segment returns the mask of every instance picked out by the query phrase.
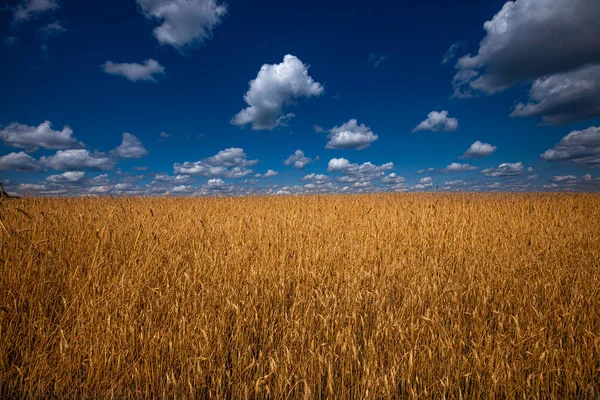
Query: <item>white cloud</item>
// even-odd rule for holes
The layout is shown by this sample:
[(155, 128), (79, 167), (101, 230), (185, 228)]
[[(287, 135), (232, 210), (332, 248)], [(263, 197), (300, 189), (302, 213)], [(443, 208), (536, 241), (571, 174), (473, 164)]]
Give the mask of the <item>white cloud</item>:
[(600, 62), (600, 35), (598, 35), (598, 21), (600, 17), (600, 2), (593, 0), (566, 1), (562, 0), (518, 0), (506, 2), (502, 8), (492, 19), (484, 24), (486, 35), (480, 43), (479, 50), (475, 56), (467, 55), (457, 61), (458, 72), (473, 71), (478, 77), (473, 76), (467, 83), (468, 87), (464, 91), (472, 90), (493, 93), (504, 89), (520, 81), (527, 81), (571, 70), (590, 63)]
[(59, 150), (54, 155), (47, 157), (41, 157), (40, 162), (45, 166), (57, 170), (104, 170), (113, 169), (115, 162), (111, 159), (106, 157), (102, 154), (91, 154), (88, 150), (80, 149), (75, 150)]
[(308, 163), (313, 162), (311, 158), (306, 157), (303, 151), (298, 149), (299, 150), (296, 150), (294, 154), (288, 157), (283, 163), (288, 166), (292, 164), (294, 168), (299, 169), (303, 169)]
[(462, 186), (466, 185), (466, 182), (463, 180), (454, 180), (450, 181), (445, 181), (444, 184), (448, 186)]
[(242, 126), (251, 123), (254, 130), (273, 129), (286, 123), (294, 114), (288, 114), (282, 115), (282, 110), (285, 105), (292, 104), (295, 99), (302, 97), (320, 96), (324, 90), (323, 86), (308, 75), (308, 66), (302, 63), (297, 57), (287, 54), (281, 64), (264, 64), (260, 70), (256, 78), (249, 83), (250, 88), (243, 97), (248, 106), (233, 117), (231, 124)]
[(229, 148), (221, 151), (217, 155), (198, 161), (194, 162), (174, 163), (174, 170), (176, 174), (199, 175), (207, 177), (224, 178), (240, 178), (249, 175), (254, 171), (248, 168), (257, 164), (259, 160), (248, 160), (244, 151), (240, 148)]
[(317, 133), (322, 133), (326, 131), (325, 129), (320, 126), (316, 124), (314, 125), (313, 126), (313, 130)]
[(444, 110), (440, 112), (435, 111), (429, 112), (427, 119), (423, 121), (413, 129), (412, 133), (416, 132), (428, 130), (436, 132), (442, 131), (455, 131), (458, 127), (458, 120), (455, 118), (448, 118), (448, 111)]
[(576, 130), (563, 137), (553, 148), (545, 151), (541, 156), (542, 160), (549, 161), (569, 160), (577, 164), (585, 166), (600, 166), (600, 127), (591, 126), (584, 130), (578, 131)]
[(459, 41), (461, 42), (456, 42), (451, 45), (442, 57), (441, 62), (442, 65), (446, 64), (456, 58), (457, 52), (463, 49), (468, 44), (464, 41)]
[(18, 190), (21, 192), (32, 192), (42, 191), (46, 189), (46, 186), (43, 184), (35, 184), (23, 183), (18, 186)]
[(45, 181), (49, 183), (61, 184), (74, 183), (79, 183), (83, 181), (85, 177), (85, 172), (81, 171), (68, 171), (58, 175), (51, 175), (46, 177)]
[(371, 129), (363, 124), (358, 125), (356, 119), (350, 119), (348, 122), (330, 129), (328, 137), (329, 141), (326, 145), (326, 149), (350, 149), (361, 150), (367, 148), (372, 143), (378, 139), (378, 135), (374, 134)]
[(431, 167), (426, 169), (421, 169), (417, 171), (417, 174), (421, 174), (427, 172), (431, 172), (435, 170), (435, 168)]
[(72, 129), (65, 125), (61, 131), (51, 129), (52, 125), (50, 121), (46, 121), (37, 126), (30, 126), (18, 123), (12, 123), (0, 130), (0, 137), (6, 146), (21, 148), (28, 152), (33, 152), (41, 148), (52, 150), (82, 148), (83, 144), (77, 141), (73, 135)]
[(495, 150), (496, 152), (497, 147), (487, 143), (484, 143), (480, 141), (476, 141), (464, 153), (461, 158), (472, 158), (485, 157), (491, 155)]
[(479, 167), (473, 166), (467, 163), (463, 164), (454, 162), (450, 164), (445, 168), (446, 173), (447, 172), (458, 172), (475, 170)]
[(135, 135), (125, 132), (123, 135), (122, 143), (118, 147), (110, 151), (111, 156), (121, 159), (138, 159), (144, 156), (148, 155), (148, 152), (137, 137)]
[(227, 4), (214, 0), (135, 0), (147, 18), (158, 20), (161, 24), (154, 29), (154, 35), (160, 43), (170, 45), (178, 49), (201, 44), (212, 37), (212, 32), (215, 27), (220, 24), (227, 11)]
[(107, 61), (101, 66), (104, 72), (113, 75), (122, 76), (133, 82), (144, 81), (157, 82), (155, 75), (163, 75), (165, 72), (165, 68), (159, 64), (155, 59), (147, 59), (143, 64), (133, 63), (114, 63), (111, 61)]
[(576, 121), (588, 119), (600, 116), (600, 64), (596, 65), (589, 65), (576, 70), (541, 78), (534, 81), (529, 93), (530, 101), (526, 104), (518, 103), (510, 117), (523, 117), (542, 116), (542, 125), (560, 125)]
[(233, 184), (224, 182), (222, 179), (218, 178), (208, 179), (208, 182), (202, 186), (202, 192), (205, 194), (224, 194), (233, 192), (235, 187), (234, 188)]
[(268, 178), (273, 177), (278, 175), (278, 172), (271, 169), (268, 169), (266, 173), (264, 174), (255, 174), (255, 177), (258, 178)]
[(22, 151), (17, 153), (14, 152), (0, 157), (0, 170), (14, 170), (20, 172), (26, 172), (37, 171), (41, 169), (39, 163), (32, 157)]
[(60, 7), (58, 1), (54, 0), (22, 0), (18, 6), (14, 9), (13, 16), (13, 21), (18, 22), (25, 21), (41, 14), (46, 13), (59, 8)]
[(491, 168), (485, 169), (481, 171), (485, 176), (494, 177), (501, 177), (521, 175), (523, 168), (522, 162), (518, 162), (516, 163), (504, 163), (500, 164), (497, 168)]

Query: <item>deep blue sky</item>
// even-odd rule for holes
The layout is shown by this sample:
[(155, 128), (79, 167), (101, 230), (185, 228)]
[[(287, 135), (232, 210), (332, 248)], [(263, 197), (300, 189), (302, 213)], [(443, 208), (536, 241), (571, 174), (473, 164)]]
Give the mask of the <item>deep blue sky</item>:
[[(178, 175), (173, 164), (202, 161), (228, 148), (242, 148), (248, 159), (259, 163), (228, 165), (245, 167), (244, 177), (206, 173), (185, 178), (179, 193), (213, 193), (284, 192), (384, 190), (432, 190), (436, 188), (472, 190), (596, 190), (600, 184), (597, 163), (578, 160), (575, 155), (557, 160), (544, 160), (539, 156), (557, 144), (566, 134), (599, 126), (598, 114), (556, 126), (540, 126), (540, 116), (509, 117), (518, 102), (526, 103), (533, 80), (553, 75), (542, 74), (522, 79), (499, 92), (473, 91), (473, 98), (456, 98), (452, 83), (458, 57), (477, 54), (486, 33), (482, 25), (502, 9), (504, 1), (430, 1), (414, 2), (380, 1), (366, 3), (362, 1), (227, 1), (227, 11), (206, 39), (177, 47), (160, 42), (152, 30), (164, 21), (143, 15), (142, 0), (41, 1), (49, 8), (19, 19), (15, 15), (40, 0), (9, 1), (0, 13), (0, 128), (3, 141), (0, 156), (25, 152), (40, 164), (34, 171), (21, 172), (5, 158), (0, 177), (9, 192), (50, 194), (71, 193), (167, 193), (180, 183), (155, 183), (155, 174)], [(308, 75), (324, 89), (319, 95), (288, 97), (294, 104), (283, 103), (282, 114), (296, 114), (284, 126), (255, 130), (250, 123), (242, 127), (231, 123), (236, 114), (249, 105), (242, 98), (264, 64), (281, 64), (286, 54), (294, 55), (307, 67)], [(34, 151), (15, 144), (15, 137), (38, 126), (48, 120), (57, 132), (68, 126), (90, 154), (114, 160), (114, 167), (101, 170), (83, 166), (57, 167), (40, 159), (73, 147), (45, 146)], [(329, 130), (355, 119), (379, 137), (366, 148), (327, 148)], [(141, 64), (148, 59), (156, 60), (165, 70), (152, 81), (135, 81), (103, 71), (104, 62)], [(454, 131), (412, 130), (432, 112), (446, 110), (459, 124)], [(332, 158), (342, 158), (359, 165), (369, 161), (377, 167), (391, 161), (394, 166), (372, 176), (329, 168)], [(124, 158), (109, 152), (121, 144), (124, 131), (134, 135), (148, 152)], [(497, 147), (491, 155), (466, 159), (458, 159), (476, 140)], [(314, 160), (301, 169), (282, 163), (298, 149)], [(47, 177), (68, 171), (85, 171), (68, 183), (50, 185)], [(512, 174), (481, 173), (502, 163), (523, 163)], [(464, 41), (453, 60), (442, 66), (441, 59), (451, 44)], [(470, 171), (448, 172), (443, 169), (454, 162), (478, 167)], [(46, 36), (41, 29), (56, 21), (65, 29)], [(313, 186), (303, 187), (312, 180), (302, 178), (311, 173), (328, 175)], [(383, 184), (381, 177), (395, 172), (396, 185)], [(270, 169), (279, 173), (272, 178), (254, 178)], [(377, 65), (368, 59), (370, 54), (386, 57)], [(89, 179), (107, 173), (101, 185)], [(556, 72), (573, 71), (587, 63), (583, 63)], [(175, 3), (179, 0), (159, 0), (155, 3)], [(313, 125), (321, 126), (326, 132), (315, 132)], [(14, 122), (24, 126), (15, 134)], [(522, 3), (540, 3), (535, 0), (517, 0)], [(465, 184), (444, 185), (462, 179)], [(599, 157), (593, 148), (587, 155)], [(574, 175), (560, 180), (552, 177)], [(338, 182), (345, 175), (353, 178)], [(596, 51), (594, 42), (588, 52)], [(161, 139), (161, 131), (170, 137)]]

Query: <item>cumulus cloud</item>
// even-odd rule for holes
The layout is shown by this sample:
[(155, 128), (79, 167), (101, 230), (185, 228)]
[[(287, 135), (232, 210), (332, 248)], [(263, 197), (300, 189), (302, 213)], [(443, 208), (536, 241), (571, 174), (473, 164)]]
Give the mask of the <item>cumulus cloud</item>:
[(448, 118), (448, 111), (444, 110), (440, 112), (436, 111), (429, 112), (427, 119), (423, 121), (413, 129), (412, 133), (416, 132), (428, 130), (436, 132), (443, 131), (455, 131), (458, 127), (458, 120), (455, 118)]
[(444, 171), (449, 172), (459, 172), (475, 170), (478, 168), (467, 163), (463, 164), (454, 162), (450, 164), (444, 169)]
[(459, 41), (452, 44), (445, 53), (442, 57), (441, 62), (442, 66), (453, 60), (456, 58), (458, 52), (466, 47), (467, 43), (467, 42), (463, 41)]
[(541, 78), (534, 81), (530, 90), (528, 103), (518, 103), (510, 117), (527, 117), (542, 116), (541, 123), (545, 125), (561, 125), (576, 121), (588, 119), (600, 116), (600, 64), (586, 66), (576, 70)]
[(171, 183), (180, 185), (185, 184), (190, 184), (193, 180), (190, 175), (179, 175), (173, 176), (163, 173), (159, 173), (161, 174), (156, 174), (152, 183)]
[(62, 184), (71, 184), (78, 183), (82, 182), (85, 178), (85, 171), (69, 171), (61, 174), (55, 175), (51, 175), (46, 177), (45, 181), (49, 183)]
[(292, 103), (296, 98), (318, 96), (324, 92), (323, 86), (308, 75), (308, 66), (302, 63), (297, 57), (287, 54), (281, 64), (264, 64), (260, 70), (256, 78), (250, 81), (249, 89), (243, 97), (248, 106), (233, 117), (231, 124), (242, 126), (251, 123), (254, 130), (273, 129), (286, 123), (294, 114), (282, 114), (283, 107)]
[(113, 75), (122, 76), (133, 82), (144, 81), (157, 82), (155, 75), (163, 75), (165, 72), (165, 68), (159, 64), (155, 59), (147, 59), (143, 64), (133, 63), (114, 63), (111, 61), (106, 61), (101, 67), (105, 73)]
[(13, 22), (22, 22), (37, 16), (57, 9), (60, 7), (58, 1), (54, 0), (22, 0), (18, 6), (13, 10)]
[(224, 182), (222, 179), (218, 178), (208, 179), (208, 182), (202, 186), (202, 190), (203, 194), (225, 194), (233, 192), (235, 188), (233, 184)]
[(255, 177), (258, 178), (268, 178), (276, 176), (279, 174), (278, 172), (271, 169), (268, 169), (266, 173), (262, 174), (255, 174)]
[(491, 155), (495, 150), (496, 152), (497, 147), (487, 143), (484, 143), (480, 141), (476, 141), (469, 147), (462, 156), (463, 159), (468, 158), (472, 158), (485, 157)]
[(580, 165), (591, 167), (600, 166), (600, 127), (592, 126), (586, 129), (578, 131), (576, 130), (563, 137), (553, 148), (545, 151), (540, 157), (546, 161), (553, 161), (568, 160)]
[(522, 162), (515, 163), (504, 163), (500, 164), (497, 168), (491, 168), (485, 169), (481, 171), (485, 176), (492, 177), (501, 177), (516, 176), (521, 174), (523, 170)]
[(207, 177), (222, 178), (240, 178), (249, 175), (254, 171), (248, 168), (257, 164), (259, 160), (248, 160), (247, 156), (242, 148), (228, 148), (211, 157), (198, 161), (194, 162), (174, 163), (174, 170), (176, 174), (199, 175)]
[(430, 167), (426, 169), (421, 169), (417, 171), (417, 174), (421, 174), (427, 172), (431, 172), (435, 170), (435, 168), (431, 167)]
[(113, 160), (100, 153), (98, 154), (91, 154), (88, 150), (82, 149), (75, 150), (59, 150), (54, 155), (47, 157), (41, 157), (40, 162), (45, 166), (57, 170), (63, 170), (67, 171), (72, 170), (108, 170), (113, 168), (115, 164)]
[(349, 121), (339, 126), (332, 128), (328, 136), (329, 141), (326, 145), (326, 149), (350, 149), (361, 150), (367, 148), (372, 143), (378, 139), (378, 135), (374, 134), (371, 129), (363, 124), (358, 125), (356, 119), (350, 119)]
[(148, 152), (142, 144), (140, 140), (134, 135), (126, 132), (123, 135), (122, 143), (115, 149), (111, 150), (110, 155), (117, 158), (122, 159), (138, 159), (144, 156), (148, 155)]
[(362, 182), (371, 181), (374, 179), (384, 176), (385, 172), (394, 168), (392, 161), (381, 165), (376, 165), (369, 162), (366, 162), (362, 164), (350, 163), (346, 158), (332, 158), (328, 164), (328, 171), (333, 172), (340, 172), (343, 176), (338, 180), (345, 183), (356, 182)]
[(83, 144), (77, 141), (73, 135), (72, 129), (65, 125), (61, 131), (51, 129), (52, 125), (50, 121), (46, 121), (37, 126), (30, 126), (18, 123), (12, 123), (0, 130), (0, 137), (6, 146), (21, 148), (28, 152), (33, 152), (41, 148), (52, 150), (82, 148)]
[(391, 173), (386, 176), (383, 176), (380, 180), (383, 184), (390, 185), (398, 185), (402, 184), (407, 181), (405, 177), (399, 176), (395, 173)]
[(481, 91), (491, 94), (513, 85), (519, 81), (528, 81), (558, 73), (566, 72), (587, 64), (600, 62), (600, 35), (598, 35), (598, 21), (600, 17), (600, 2), (593, 0), (564, 1), (560, 0), (517, 0), (506, 2), (502, 8), (491, 20), (484, 23), (486, 35), (480, 43), (478, 53), (473, 56), (469, 54), (459, 59), (456, 65), (460, 72), (468, 71), (472, 75), (470, 79), (464, 83), (469, 87), (465, 90)]
[(146, 18), (158, 21), (161, 24), (154, 29), (154, 35), (159, 43), (173, 46), (178, 49), (201, 44), (212, 37), (212, 32), (215, 27), (220, 24), (227, 11), (227, 5), (216, 0), (135, 0)]
[(39, 163), (32, 157), (22, 151), (17, 153), (14, 152), (0, 157), (0, 170), (14, 170), (20, 172), (28, 172), (37, 171), (41, 169)]
[(285, 160), (284, 159), (284, 164), (288, 166), (292, 164), (294, 168), (299, 169), (303, 169), (308, 163), (312, 162), (312, 159), (305, 156), (304, 152), (299, 149), (295, 151), (295, 153), (290, 156)]

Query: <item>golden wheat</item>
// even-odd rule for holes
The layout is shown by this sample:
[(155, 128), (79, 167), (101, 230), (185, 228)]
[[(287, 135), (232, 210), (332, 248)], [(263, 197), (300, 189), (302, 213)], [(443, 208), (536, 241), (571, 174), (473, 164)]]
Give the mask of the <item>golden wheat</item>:
[(107, 198), (23, 199), (2, 201), (0, 211), (0, 397), (47, 397), (312, 398), (598, 398), (600, 394), (600, 197), (596, 195), (544, 194), (384, 194), (380, 195), (242, 198)]

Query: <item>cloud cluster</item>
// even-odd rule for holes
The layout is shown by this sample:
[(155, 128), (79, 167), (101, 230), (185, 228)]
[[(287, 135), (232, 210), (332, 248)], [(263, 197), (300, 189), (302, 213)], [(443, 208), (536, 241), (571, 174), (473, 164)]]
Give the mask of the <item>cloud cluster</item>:
[(551, 149), (546, 150), (541, 156), (541, 159), (545, 161), (571, 161), (576, 164), (589, 167), (595, 167), (600, 166), (600, 127), (596, 127), (592, 126), (584, 130), (577, 131), (577, 130), (571, 132), (565, 136)]
[(41, 148), (51, 150), (80, 148), (84, 145), (77, 141), (73, 134), (72, 129), (65, 125), (61, 131), (51, 129), (52, 125), (50, 121), (46, 121), (37, 126), (30, 126), (18, 123), (12, 123), (0, 130), (0, 137), (6, 146), (23, 149), (28, 152), (34, 152)]
[(156, 76), (165, 74), (165, 68), (159, 64), (155, 59), (147, 59), (143, 64), (135, 63), (114, 63), (111, 61), (106, 61), (101, 67), (105, 73), (118, 76), (122, 76), (133, 82), (144, 81), (157, 82), (155, 75)]
[(249, 167), (256, 165), (259, 160), (248, 160), (247, 156), (242, 148), (229, 148), (219, 152), (214, 156), (198, 161), (194, 162), (174, 163), (174, 171), (176, 174), (197, 175), (214, 178), (239, 178), (247, 176), (253, 172)]
[(324, 92), (323, 86), (308, 75), (308, 66), (302, 63), (297, 57), (288, 54), (284, 56), (283, 62), (279, 64), (263, 64), (256, 78), (249, 82), (249, 89), (243, 97), (248, 106), (233, 117), (231, 124), (242, 126), (251, 123), (254, 130), (271, 130), (286, 123), (294, 114), (282, 114), (283, 107), (292, 103), (296, 98), (318, 96)]
[(154, 35), (161, 44), (170, 45), (180, 50), (188, 46), (198, 45), (211, 38), (213, 29), (220, 24), (227, 11), (227, 5), (216, 0), (136, 0), (142, 12), (147, 18), (159, 21), (160, 25), (154, 29)]
[(285, 160), (284, 159), (284, 164), (288, 166), (292, 165), (294, 169), (303, 169), (308, 163), (312, 162), (312, 159), (305, 156), (304, 152), (302, 150), (298, 149), (290, 156)]
[(278, 172), (271, 169), (268, 169), (266, 173), (262, 174), (255, 174), (254, 177), (259, 178), (269, 178), (277, 176), (279, 174)]
[(516, 176), (521, 174), (523, 170), (522, 162), (518, 162), (516, 163), (504, 163), (500, 164), (497, 168), (488, 168), (481, 171), (485, 176), (492, 177), (503, 177)]
[(375, 165), (370, 162), (366, 162), (362, 164), (350, 163), (346, 158), (332, 158), (328, 164), (328, 171), (333, 172), (338, 172), (342, 174), (342, 177), (337, 180), (346, 183), (357, 182), (361, 183), (370, 182), (375, 179), (384, 176), (385, 172), (394, 168), (392, 161), (381, 165)]
[(363, 124), (358, 125), (356, 119), (351, 119), (340, 126), (333, 127), (329, 132), (328, 138), (329, 140), (326, 145), (326, 149), (350, 149), (361, 150), (367, 148), (372, 143), (378, 139), (378, 135), (374, 134), (371, 129)]
[(531, 89), (529, 104), (518, 104), (512, 116), (541, 116), (544, 124), (560, 124), (600, 116), (597, 99), (598, 73), (596, 68), (600, 63), (600, 36), (597, 31), (600, 18), (600, 2), (593, 0), (564, 1), (560, 0), (517, 0), (506, 2), (500, 11), (489, 21), (484, 24), (486, 35), (480, 43), (478, 54), (461, 57), (456, 64), (458, 71), (453, 80), (456, 97), (470, 97), (479, 93), (493, 94), (521, 82), (535, 81)]
[(414, 128), (412, 132), (416, 132), (423, 131), (427, 130), (436, 132), (443, 131), (455, 131), (458, 127), (458, 121), (456, 118), (452, 118), (448, 117), (448, 111), (444, 110), (440, 112), (436, 111), (430, 112), (427, 118)]

